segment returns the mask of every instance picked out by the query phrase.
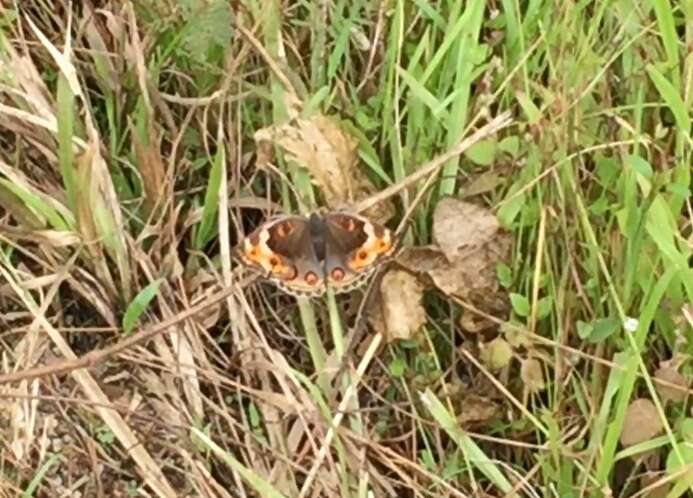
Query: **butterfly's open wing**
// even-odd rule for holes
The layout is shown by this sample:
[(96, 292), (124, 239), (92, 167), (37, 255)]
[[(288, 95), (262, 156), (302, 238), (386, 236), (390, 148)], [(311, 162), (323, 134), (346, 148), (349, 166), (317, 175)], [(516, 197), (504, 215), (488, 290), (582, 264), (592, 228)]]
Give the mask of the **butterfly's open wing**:
[(240, 250), (240, 255), (245, 263), (264, 272), (266, 276), (274, 281), (288, 292), (298, 295), (318, 295), (324, 292), (325, 284), (323, 264), (317, 258), (311, 234), (309, 222), (306, 218), (298, 216), (286, 216), (258, 228), (245, 239)]
[(382, 260), (392, 252), (393, 244), (391, 232), (387, 228), (373, 223), (361, 216), (347, 213), (330, 213), (324, 216), (325, 229), (325, 272), (328, 286), (334, 288), (336, 292), (345, 292), (362, 284)]

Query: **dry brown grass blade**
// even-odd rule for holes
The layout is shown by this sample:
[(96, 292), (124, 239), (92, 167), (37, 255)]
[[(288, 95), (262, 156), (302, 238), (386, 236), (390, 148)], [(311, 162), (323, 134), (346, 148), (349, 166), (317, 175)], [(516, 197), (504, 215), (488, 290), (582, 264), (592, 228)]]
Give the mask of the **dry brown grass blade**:
[[(122, 417), (113, 407), (99, 385), (87, 370), (77, 370), (72, 372), (74, 379), (80, 386), (89, 400), (94, 404), (94, 408), (120, 442), (128, 451), (138, 466), (144, 480), (158, 496), (165, 498), (175, 498), (177, 495), (163, 474), (161, 469), (137, 438), (135, 434)], [(53, 300), (62, 281), (68, 273), (64, 269), (62, 279), (57, 279), (47, 294), (41, 306), (37, 306), (22, 287), (4, 267), (0, 267), (0, 272), (12, 286), (15, 292), (19, 296), (27, 310), (32, 314), (35, 324), (43, 329), (61, 354), (73, 361), (78, 359), (61, 333), (52, 326), (45, 316), (45, 311)], [(69, 268), (71, 264), (64, 267)]]
[(346, 390), (334, 417), (331, 422), (330, 427), (322, 443), (322, 445), (303, 484), (299, 498), (303, 498), (309, 493), (318, 472), (324, 461), (331, 446), (332, 439), (344, 416), (352, 396), (356, 395), (356, 390), (368, 366), (375, 355), (377, 349), (383, 338), (381, 334), (376, 334), (371, 341), (366, 352), (357, 369), (355, 374)]
[(99, 350), (95, 350), (81, 357), (77, 357), (58, 363), (12, 373), (0, 375), (0, 384), (3, 384), (53, 375), (65, 374), (77, 369), (88, 368), (99, 363), (109, 357), (121, 352), (153, 337), (167, 331), (182, 321), (190, 318), (202, 312), (220, 302), (249, 284), (256, 277), (250, 277), (231, 287), (225, 288), (210, 296), (198, 304), (154, 325), (150, 326), (111, 346)]
[(147, 216), (155, 215), (156, 208), (162, 205), (162, 200), (170, 198), (170, 183), (166, 174), (166, 170), (160, 152), (160, 145), (150, 121), (148, 124), (148, 133), (149, 137), (146, 143), (139, 139), (135, 130), (132, 130), (132, 139), (137, 159), (137, 167), (141, 177), (144, 190), (143, 205)]

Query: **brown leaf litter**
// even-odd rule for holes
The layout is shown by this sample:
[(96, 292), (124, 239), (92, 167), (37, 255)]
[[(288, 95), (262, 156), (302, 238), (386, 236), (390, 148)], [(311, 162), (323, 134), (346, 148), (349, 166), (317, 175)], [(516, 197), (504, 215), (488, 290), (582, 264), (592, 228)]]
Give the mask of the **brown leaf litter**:
[(683, 374), (682, 374), (669, 362), (663, 362), (654, 374), (655, 379), (659, 381), (656, 386), (657, 391), (662, 400), (676, 403), (684, 401), (688, 395), (687, 390), (690, 383)]
[(455, 413), (457, 413), (457, 421), (464, 430), (477, 430), (482, 428), (492, 421), (501, 418), (503, 414), (503, 397), (484, 375), (480, 374), (465, 382), (455, 376), (439, 395), (447, 397), (452, 401)]
[(378, 298), (379, 309), (375, 310), (369, 314), (370, 322), (375, 329), (383, 333), (388, 341), (401, 340), (413, 339), (426, 321), (426, 314), (422, 303), (423, 295), (423, 287), (415, 276), (407, 272), (399, 270), (392, 270), (385, 274), (380, 285)]
[[(396, 258), (396, 263), (406, 271), (394, 269), (388, 271), (384, 276), (368, 313), (369, 322), (373, 328), (384, 335), (389, 341), (414, 338), (427, 319), (422, 301), (425, 288), (435, 287), (447, 295), (468, 301), (478, 309), (496, 316), (503, 316), (508, 310), (507, 297), (500, 287), (496, 275), (496, 264), (508, 258), (511, 241), (509, 235), (503, 232), (498, 221), (490, 210), (478, 205), (449, 197), (441, 200), (436, 207), (433, 217), (433, 236), (435, 243), (429, 246), (407, 247)], [(489, 344), (486, 350), (487, 366), (494, 370), (502, 368), (510, 362), (513, 353), (510, 345), (499, 337), (499, 343)], [(490, 324), (486, 319), (464, 312), (460, 323), (466, 331), (475, 332), (488, 328)]]
[[(350, 134), (335, 119), (319, 114), (315, 114), (309, 118), (298, 117), (284, 124), (263, 128), (257, 131), (254, 136), (258, 151), (258, 167), (265, 167), (274, 160), (274, 146), (282, 150), (290, 161), (308, 172), (313, 183), (321, 190), (327, 207), (331, 209), (343, 209), (353, 205), (358, 201), (376, 192), (376, 188), (359, 165), (357, 139)], [(385, 201), (364, 214), (379, 222), (387, 221), (394, 213), (393, 204)]]
[[(504, 232), (492, 211), (475, 204), (448, 197), (441, 200), (436, 207), (433, 217), (433, 237), (435, 244), (422, 247), (413, 247), (404, 249), (397, 259), (397, 263), (409, 271), (422, 277), (445, 294), (468, 302), (481, 311), (497, 316), (504, 316), (508, 310), (508, 302), (507, 295), (501, 288), (496, 275), (496, 266), (509, 257), (511, 246), (511, 236)], [(486, 321), (480, 324), (463, 319), (462, 324), (470, 332), (481, 330), (489, 325)]]
[(650, 399), (640, 398), (631, 402), (626, 411), (625, 419), (620, 437), (620, 441), (623, 446), (629, 446), (644, 442), (658, 435), (662, 431), (663, 426), (657, 410), (654, 404)]

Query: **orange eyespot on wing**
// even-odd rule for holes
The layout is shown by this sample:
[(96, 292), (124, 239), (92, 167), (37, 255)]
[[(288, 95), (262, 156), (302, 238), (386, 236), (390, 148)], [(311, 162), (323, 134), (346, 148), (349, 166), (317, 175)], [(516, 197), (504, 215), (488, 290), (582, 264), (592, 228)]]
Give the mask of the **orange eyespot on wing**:
[(294, 231), (294, 228), (290, 222), (283, 222), (277, 224), (274, 230), (273, 236), (280, 238), (285, 238)]
[(283, 265), (279, 270), (275, 272), (282, 280), (286, 281), (290, 281), (296, 279), (298, 272), (295, 266), (291, 265)]
[(371, 250), (367, 249), (360, 249), (354, 255), (349, 262), (349, 267), (354, 271), (361, 271), (373, 263), (377, 259), (378, 255), (377, 253)]
[(393, 244), (388, 233), (388, 237), (379, 239), (377, 243), (377, 250), (378, 254), (386, 254), (390, 252), (393, 248)]
[[(387, 230), (379, 226), (380, 230), (371, 227), (369, 236), (365, 243), (356, 251), (350, 259), (349, 264), (350, 269), (357, 271), (362, 271), (369, 266), (374, 264), (382, 258), (389, 255), (392, 251), (394, 247), (391, 237), (391, 233)], [(381, 236), (375, 234), (376, 230), (380, 232)]]

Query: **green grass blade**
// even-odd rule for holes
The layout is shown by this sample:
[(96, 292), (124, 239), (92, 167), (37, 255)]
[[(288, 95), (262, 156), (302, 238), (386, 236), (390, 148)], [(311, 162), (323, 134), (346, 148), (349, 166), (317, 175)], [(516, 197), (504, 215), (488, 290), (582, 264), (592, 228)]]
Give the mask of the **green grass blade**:
[(216, 232), (217, 226), (216, 222), (219, 203), (219, 189), (222, 177), (225, 173), (225, 166), (226, 162), (225, 155), (225, 150), (222, 145), (216, 153), (211, 167), (203, 205), (202, 216), (195, 239), (195, 247), (200, 250), (209, 242)]
[(210, 438), (206, 434), (195, 427), (190, 427), (191, 433), (227, 464), (234, 472), (236, 472), (256, 490), (260, 496), (270, 498), (287, 498), (275, 488), (260, 475), (243, 464), (233, 456), (218, 445)]
[(426, 406), (437, 423), (444, 429), (457, 445), (463, 453), (468, 463), (478, 470), (483, 474), (503, 493), (508, 493), (514, 488), (500, 469), (460, 427), (454, 415), (449, 412), (446, 408), (429, 388), (421, 396), (421, 400)]
[(679, 130), (685, 134), (690, 136), (691, 128), (690, 118), (685, 103), (673, 84), (658, 71), (651, 63), (647, 68), (648, 73), (658, 91), (671, 111), (674, 115)]
[(74, 130), (74, 109), (75, 99), (67, 79), (61, 73), (58, 77), (57, 93), (58, 143), (58, 156), (60, 169), (67, 197), (67, 204), (74, 213), (76, 203), (75, 197), (76, 193), (75, 173), (73, 163), (73, 145), (72, 141)]
[(161, 279), (157, 279), (149, 284), (137, 294), (127, 307), (122, 320), (123, 331), (128, 334), (132, 331), (137, 324), (141, 316), (147, 309), (151, 301), (156, 295), (163, 280)]
[(59, 461), (60, 455), (58, 454), (53, 454), (43, 463), (27, 486), (20, 498), (32, 498), (46, 474), (55, 463)]

